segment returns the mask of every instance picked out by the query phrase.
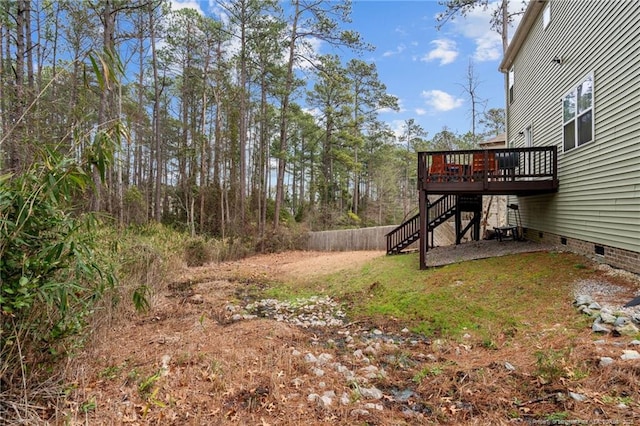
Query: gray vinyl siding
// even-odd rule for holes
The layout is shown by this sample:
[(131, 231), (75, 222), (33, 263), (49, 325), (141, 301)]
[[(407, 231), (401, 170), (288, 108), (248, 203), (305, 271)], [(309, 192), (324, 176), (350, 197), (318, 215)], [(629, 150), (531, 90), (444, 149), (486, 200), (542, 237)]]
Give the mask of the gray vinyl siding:
[[(514, 61), (515, 74), (514, 101), (508, 108), (508, 140), (515, 146), (522, 146), (524, 138), (517, 133), (532, 125), (534, 146), (553, 145), (558, 147), (558, 174), (560, 185), (558, 194), (519, 198), (523, 225), (529, 228), (628, 250), (640, 253), (640, 8), (637, 1), (581, 1), (551, 0), (551, 24), (543, 30), (541, 12)], [(562, 97), (591, 72), (594, 78), (594, 141), (563, 153), (562, 132)], [(554, 56), (562, 56), (563, 64), (559, 65), (551, 61)]]

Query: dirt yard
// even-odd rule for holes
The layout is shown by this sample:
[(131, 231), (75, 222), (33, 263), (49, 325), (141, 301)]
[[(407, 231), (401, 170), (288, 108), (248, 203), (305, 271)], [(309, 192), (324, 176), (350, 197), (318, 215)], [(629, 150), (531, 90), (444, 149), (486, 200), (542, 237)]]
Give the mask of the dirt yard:
[[(537, 364), (528, 345), (562, 345), (561, 323), (533, 338), (526, 337), (510, 345), (495, 347), (474, 346), (461, 341), (433, 340), (414, 336), (394, 321), (372, 324), (352, 324), (320, 330), (302, 328), (271, 319), (255, 318), (232, 321), (228, 303), (238, 300), (247, 284), (286, 277), (299, 278), (357, 267), (383, 252), (316, 253), (299, 252), (258, 256), (239, 261), (186, 269), (165, 291), (154, 298), (152, 312), (115, 323), (68, 366), (72, 383), (66, 409), (55, 422), (61, 424), (118, 425), (336, 425), (509, 424), (540, 419), (539, 413), (548, 413), (547, 422), (571, 418), (589, 419), (600, 424), (638, 424), (640, 412), (636, 397), (640, 363), (609, 367), (606, 374), (552, 388), (547, 387), (532, 373)], [(587, 370), (594, 371), (599, 357), (620, 352), (619, 344), (607, 337), (602, 345), (594, 345), (592, 333), (588, 329), (572, 343), (575, 350), (569, 355)], [(621, 398), (614, 405), (607, 399), (614, 390)]]

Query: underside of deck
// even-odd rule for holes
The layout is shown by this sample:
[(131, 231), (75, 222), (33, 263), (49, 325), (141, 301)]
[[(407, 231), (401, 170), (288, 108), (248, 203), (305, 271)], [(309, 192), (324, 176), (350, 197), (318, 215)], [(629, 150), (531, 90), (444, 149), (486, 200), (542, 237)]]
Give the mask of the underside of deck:
[[(420, 213), (387, 235), (388, 254), (399, 253), (412, 242), (419, 240), (420, 269), (426, 268), (426, 258), (429, 247), (428, 236), (433, 234), (433, 229), (452, 217), (456, 218), (456, 244), (460, 243), (462, 236), (470, 230), (474, 240), (480, 239), (481, 195), (513, 195), (519, 197), (557, 192), (559, 185), (557, 174), (557, 147), (547, 147), (504, 149), (418, 152), (418, 184)], [(473, 213), (473, 218), (467, 227), (463, 228), (460, 221), (461, 213), (466, 211)], [(436, 202), (429, 202), (429, 195), (442, 195)]]

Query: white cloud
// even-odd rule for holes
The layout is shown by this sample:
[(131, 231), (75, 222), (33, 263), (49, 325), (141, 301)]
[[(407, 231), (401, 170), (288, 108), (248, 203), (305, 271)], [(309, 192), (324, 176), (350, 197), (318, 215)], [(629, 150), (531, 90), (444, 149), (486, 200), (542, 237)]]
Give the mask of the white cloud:
[(389, 123), (388, 123), (391, 129), (395, 135), (398, 139), (401, 137), (404, 132), (405, 120), (399, 119), (395, 120), (393, 120)]
[(196, 0), (172, 0), (170, 3), (171, 10), (175, 11), (177, 10), (189, 8), (194, 9), (200, 14), (205, 15), (200, 6), (200, 2)]
[(435, 45), (435, 48), (422, 57), (420, 60), (425, 62), (429, 62), (433, 60), (439, 60), (441, 65), (445, 65), (454, 62), (458, 55), (457, 47), (455, 41), (447, 39), (437, 39), (430, 42), (430, 44)]
[(424, 91), (420, 94), (426, 101), (427, 105), (436, 111), (443, 112), (452, 110), (459, 107), (463, 105), (464, 101), (462, 98), (457, 98), (443, 91), (439, 90), (427, 90), (429, 91)]
[[(322, 47), (324, 43), (324, 40), (314, 37), (310, 37), (298, 41), (298, 47), (299, 57), (304, 58), (299, 60), (295, 65), (295, 68), (299, 70), (310, 70), (319, 65), (318, 56), (320, 56)], [(288, 60), (288, 50), (283, 50), (283, 64)]]
[(391, 50), (384, 52), (382, 56), (385, 57), (393, 56), (402, 53), (406, 48), (407, 47), (403, 44), (399, 44), (395, 50)]
[[(500, 35), (495, 31), (491, 29), (491, 19), (492, 15), (498, 8), (501, 2), (495, 1), (489, 3), (486, 8), (478, 7), (472, 10), (463, 18), (450, 21), (456, 32), (467, 38), (472, 39), (475, 44), (475, 49), (473, 57), (476, 61), (492, 61), (501, 59), (502, 55), (502, 40)], [(514, 21), (512, 25), (509, 29), (509, 36), (512, 36), (520, 20), (520, 15), (514, 17)], [(510, 3), (510, 13), (518, 11), (522, 6), (521, 2), (514, 1)]]
[(416, 107), (415, 112), (418, 116), (421, 116), (427, 114), (427, 111), (425, 109), (421, 108), (417, 108)]

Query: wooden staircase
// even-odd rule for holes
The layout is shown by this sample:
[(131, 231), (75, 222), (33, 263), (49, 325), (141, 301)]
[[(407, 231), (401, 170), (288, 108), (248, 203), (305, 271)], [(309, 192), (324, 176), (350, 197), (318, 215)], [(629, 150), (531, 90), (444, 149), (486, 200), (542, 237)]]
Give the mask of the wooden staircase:
[[(420, 238), (420, 215), (417, 214), (404, 222), (386, 235), (387, 241), (387, 255), (402, 253), (401, 252)], [(432, 236), (432, 241), (434, 229), (455, 215), (458, 208), (458, 196), (452, 195), (444, 195), (433, 203), (429, 203), (427, 207), (428, 217), (428, 229)]]

